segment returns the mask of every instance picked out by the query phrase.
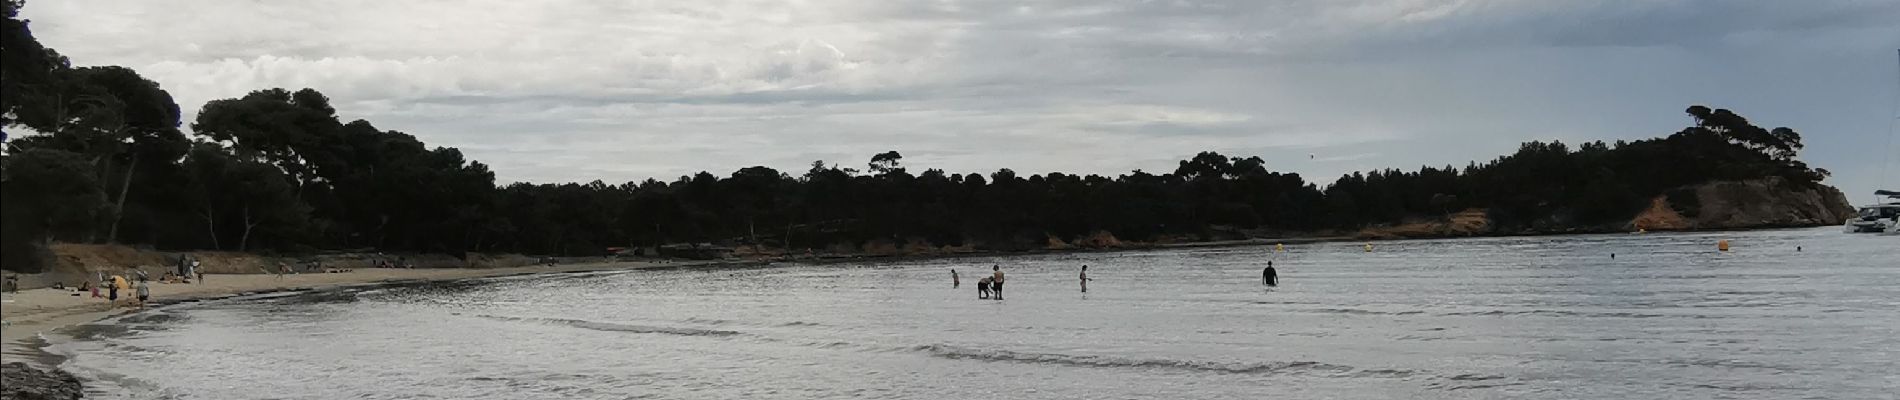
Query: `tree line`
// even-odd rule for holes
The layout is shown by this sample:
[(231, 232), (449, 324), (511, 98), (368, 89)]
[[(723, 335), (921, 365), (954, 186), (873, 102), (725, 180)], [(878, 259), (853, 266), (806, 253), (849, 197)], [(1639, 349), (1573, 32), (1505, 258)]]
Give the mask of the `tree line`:
[(1792, 128), (1761, 129), (1729, 110), (1689, 107), (1692, 125), (1665, 137), (1616, 143), (1528, 142), (1513, 154), (1471, 165), (1351, 173), (1322, 186), (1293, 173), (1273, 172), (1264, 159), (1203, 152), (1162, 173), (1135, 171), (1113, 177), (1056, 173), (1022, 175), (1007, 168), (984, 174), (925, 169), (914, 174), (897, 151), (873, 155), (861, 170), (815, 160), (804, 172), (750, 166), (723, 176), (703, 172), (666, 181), (498, 185), (490, 168), (449, 147), (430, 147), (407, 133), (379, 128), (362, 119), (344, 122), (326, 96), (315, 90), (265, 89), (203, 105), (186, 134), (180, 108), (160, 85), (125, 67), (78, 67), (32, 37), (27, 21), (16, 18), (20, 0), (6, 0), (0, 100), (6, 143), (0, 164), (4, 264), (9, 269), (35, 271), (48, 243), (56, 242), (141, 244), (167, 249), (205, 249), (301, 253), (332, 249), (425, 252), (505, 252), (548, 255), (594, 255), (607, 247), (709, 242), (800, 249), (883, 241), (1009, 250), (1036, 247), (1051, 237), (1069, 239), (1105, 232), (1124, 240), (1192, 240), (1344, 230), (1477, 208), (1486, 209), (1494, 225), (1511, 231), (1625, 223), (1657, 195), (1700, 182), (1780, 177), (1799, 185), (1815, 185), (1828, 175), (1795, 159), (1802, 139)]

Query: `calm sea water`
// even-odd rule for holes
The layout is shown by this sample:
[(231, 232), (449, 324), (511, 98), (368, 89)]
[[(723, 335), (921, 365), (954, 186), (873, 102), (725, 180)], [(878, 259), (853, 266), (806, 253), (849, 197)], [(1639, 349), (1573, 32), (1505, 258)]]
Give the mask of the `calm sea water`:
[[(1845, 234), (1826, 229), (1687, 234), (1609, 235), (1382, 242), (1369, 254), (1357, 243), (1300, 245), (1281, 255), (1261, 247), (810, 265), (527, 276), (437, 284), (336, 290), (169, 307), (90, 327), (52, 349), (71, 357), (64, 366), (92, 380), (95, 398), (263, 399), (878, 398), (930, 399), (1215, 398), (1545, 398), (1550, 399), (1895, 398), (1900, 381), (1900, 238)], [(978, 300), (974, 281), (996, 263), (1007, 271), (1006, 301)], [(1260, 283), (1261, 267), (1274, 259), (1284, 284), (1269, 290)], [(1076, 272), (1085, 263), (1096, 280), (1080, 293)], [(963, 273), (964, 287), (951, 289), (950, 269)], [(1721, 237), (1734, 242), (1734, 252), (1714, 251)]]

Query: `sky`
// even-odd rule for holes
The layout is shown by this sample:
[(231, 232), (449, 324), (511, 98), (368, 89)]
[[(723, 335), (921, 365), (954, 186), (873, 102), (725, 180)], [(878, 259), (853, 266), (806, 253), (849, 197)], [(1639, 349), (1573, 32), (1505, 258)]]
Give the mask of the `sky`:
[(1728, 1), (1451, 0), (1171, 1), (1067, 0), (955, 1), (950, 0), (440, 1), (31, 0), (22, 11), (39, 40), (82, 64), (131, 66), (172, 93), (191, 118), (204, 102), (272, 87), (317, 89), (330, 97), (343, 121), (362, 119), (488, 163), (502, 182), (626, 182), (763, 165), (798, 175), (816, 160), (862, 169), (873, 154), (896, 149), (912, 171), (1066, 173), (1117, 175), (1136, 170), (1167, 172), (1200, 151), (1262, 158), (1275, 171), (1296, 172), (1323, 185), (1350, 171), (1468, 164), (1513, 152), (1522, 141), (1639, 139), (1666, 135), (1693, 123), (1683, 110), (1693, 104), (1732, 109), (1764, 127), (1791, 126), (1806, 138), (1802, 160), (1835, 173), (1830, 181), (1857, 203), (1872, 201), (1875, 187), (1900, 189), (1900, 146), (1891, 139), (1900, 96), (1900, 2), (1890, 0)]

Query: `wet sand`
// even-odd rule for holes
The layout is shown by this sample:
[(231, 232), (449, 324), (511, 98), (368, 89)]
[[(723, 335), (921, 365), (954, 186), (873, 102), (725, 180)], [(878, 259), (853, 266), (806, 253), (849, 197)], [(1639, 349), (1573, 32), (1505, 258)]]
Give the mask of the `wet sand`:
[[(445, 280), (527, 274), (680, 267), (716, 264), (718, 262), (654, 262), (642, 261), (483, 269), (403, 269), (369, 268), (337, 273), (308, 273), (283, 275), (249, 274), (209, 274), (202, 283), (149, 283), (152, 304), (157, 305), (194, 300), (264, 292), (415, 280)], [(45, 354), (39, 350), (39, 333), (140, 310), (129, 305), (136, 301), (133, 290), (121, 291), (118, 308), (103, 298), (92, 298), (89, 292), (77, 292), (70, 289), (43, 288), (0, 294), (0, 318), (6, 322), (0, 328), (0, 358), (7, 362), (46, 363)]]

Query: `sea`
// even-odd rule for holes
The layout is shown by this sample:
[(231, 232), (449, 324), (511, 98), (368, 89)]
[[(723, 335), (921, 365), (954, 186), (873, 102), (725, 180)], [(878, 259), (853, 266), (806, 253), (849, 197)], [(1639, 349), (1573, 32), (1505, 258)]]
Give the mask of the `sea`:
[[(1582, 399), (1895, 399), (1900, 382), (1900, 237), (1844, 234), (1837, 228), (1721, 232), (1581, 235), (1396, 241), (1363, 242), (1077, 253), (549, 274), (278, 293), (170, 306), (79, 327), (47, 348), (87, 382), (89, 398), (106, 399)], [(980, 299), (976, 282), (996, 268), (1005, 273), (1004, 300)], [(1280, 277), (1278, 287), (1264, 286), (1261, 275), (1270, 261)], [(1084, 293), (1079, 273), (1085, 264), (1090, 280)]]

